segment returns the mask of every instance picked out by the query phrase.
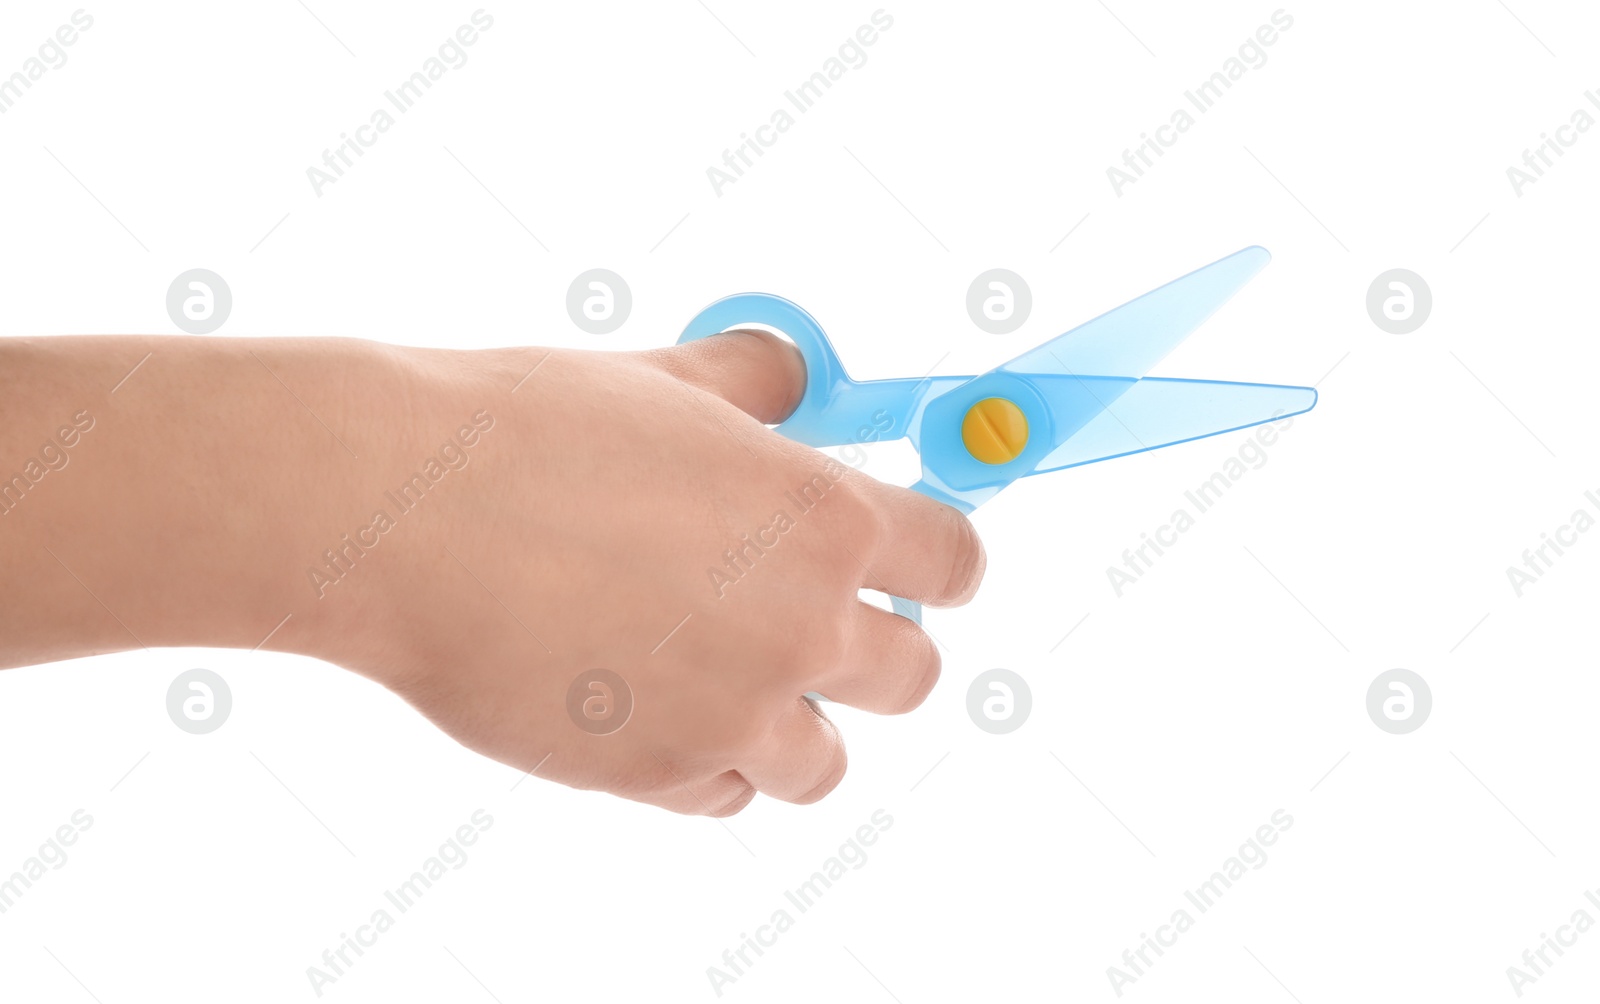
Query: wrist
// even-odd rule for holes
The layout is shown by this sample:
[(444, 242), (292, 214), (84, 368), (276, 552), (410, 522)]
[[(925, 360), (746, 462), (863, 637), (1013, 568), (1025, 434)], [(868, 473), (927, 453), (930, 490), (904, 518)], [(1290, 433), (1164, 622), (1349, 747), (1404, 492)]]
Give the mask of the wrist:
[(328, 485), (322, 505), (304, 513), (292, 532), (293, 553), (275, 574), (292, 584), (291, 598), (298, 613), (272, 645), (351, 668), (396, 689), (403, 689), (415, 666), (449, 656), (427, 648), (440, 634), (440, 584), (460, 581), (462, 589), (481, 590), (458, 556), (494, 546), (495, 527), (480, 516), (497, 508), (481, 501), (504, 496), (505, 460), (516, 455), (507, 441), (512, 406), (520, 402), (508, 395), (528, 350), (469, 352), (363, 344), (349, 364), (361, 380), (351, 392), (351, 422), (363, 428), (358, 460), (347, 456), (321, 475)]

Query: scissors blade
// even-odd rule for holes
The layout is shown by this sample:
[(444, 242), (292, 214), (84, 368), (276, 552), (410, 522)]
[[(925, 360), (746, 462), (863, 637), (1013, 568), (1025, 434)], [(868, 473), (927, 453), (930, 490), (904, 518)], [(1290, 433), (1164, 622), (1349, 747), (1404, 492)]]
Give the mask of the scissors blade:
[[(1314, 388), (1306, 387), (1184, 379), (1144, 378), (1123, 389), (1113, 403), (1105, 404), (1097, 414), (1038, 463), (1030, 475), (1133, 454), (1292, 417), (1312, 409), (1318, 397)], [(1063, 394), (1071, 394), (1075, 401), (1103, 392), (1089, 377), (1072, 389), (1070, 381), (1053, 381)]]
[(1141, 378), (1236, 293), (1270, 260), (1270, 253), (1257, 245), (1244, 249), (1150, 291), (1028, 351), (998, 368), (1022, 377), (1039, 374), (1093, 374), (1104, 377)]

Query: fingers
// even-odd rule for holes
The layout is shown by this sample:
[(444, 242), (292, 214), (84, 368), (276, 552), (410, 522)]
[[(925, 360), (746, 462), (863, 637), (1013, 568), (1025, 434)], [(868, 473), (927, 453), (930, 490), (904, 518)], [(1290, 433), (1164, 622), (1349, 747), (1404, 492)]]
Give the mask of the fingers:
[(658, 766), (669, 775), (642, 799), (683, 814), (723, 817), (735, 814), (748, 805), (758, 791), (776, 799), (801, 804), (817, 801), (833, 790), (844, 776), (847, 763), (842, 739), (836, 727), (808, 699), (795, 698), (768, 730), (763, 730), (758, 746), (732, 754), (741, 768), (699, 778), (681, 766), (675, 770), (657, 754)]
[(862, 586), (934, 606), (954, 606), (968, 602), (977, 590), (986, 566), (986, 555), (972, 523), (957, 510), (920, 493), (888, 485), (864, 477), (854, 481), (869, 498), (878, 517), (880, 536), (870, 559), (863, 555)]
[[(973, 598), (987, 561), (976, 533), (963, 514), (916, 491), (889, 486), (863, 476), (852, 478), (850, 483), (872, 502), (882, 533), (881, 544), (870, 561), (863, 557), (865, 586), (934, 606), (960, 605)], [(676, 378), (723, 398), (763, 423), (776, 424), (793, 412), (806, 388), (806, 368), (798, 348), (783, 338), (759, 330), (738, 330), (644, 353), (644, 357)]]
[[(829, 669), (819, 681), (819, 689), (832, 700), (876, 713), (899, 714), (920, 706), (938, 680), (941, 661), (931, 639), (913, 622), (865, 603), (856, 604), (851, 642), (840, 665)], [(738, 775), (763, 794), (793, 803), (808, 804), (823, 798), (839, 784), (848, 768), (845, 747), (837, 728), (810, 700), (796, 699), (764, 738), (756, 752), (740, 762)]]
[(681, 814), (720, 817), (731, 816), (745, 808), (756, 794), (756, 789), (738, 771), (730, 770), (699, 780), (689, 780), (679, 771), (674, 771), (662, 760), (659, 767), (673, 775), (648, 795), (632, 796)]
[(878, 714), (901, 714), (920, 706), (939, 679), (941, 660), (934, 642), (918, 625), (903, 617), (865, 603), (857, 603), (851, 641), (845, 658), (836, 667), (830, 667), (817, 683), (817, 690), (833, 701)]
[(809, 700), (798, 698), (774, 725), (772, 733), (749, 762), (741, 765), (739, 773), (762, 793), (791, 803), (808, 804), (818, 800), (833, 790), (844, 776), (847, 762), (843, 741), (836, 727)]
[(805, 364), (796, 346), (781, 337), (760, 330), (738, 330), (711, 336), (671, 347), (644, 352), (644, 357), (678, 379), (723, 398), (763, 423), (776, 424), (789, 416), (798, 404), (806, 385)]

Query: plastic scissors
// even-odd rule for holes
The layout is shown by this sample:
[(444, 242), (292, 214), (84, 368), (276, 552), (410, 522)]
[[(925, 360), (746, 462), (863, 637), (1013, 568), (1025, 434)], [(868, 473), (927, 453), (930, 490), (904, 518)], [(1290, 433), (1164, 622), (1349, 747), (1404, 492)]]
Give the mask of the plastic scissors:
[[(888, 427), (876, 440), (908, 437), (923, 462), (921, 478), (912, 488), (968, 513), (1020, 478), (1119, 457), (1250, 427), (1309, 411), (1317, 401), (1316, 389), (1309, 387), (1151, 377), (1145, 374), (1244, 286), (1271, 258), (1266, 249), (1253, 245), (1137, 297), (982, 374), (856, 381), (848, 376), (821, 325), (803, 308), (781, 297), (759, 293), (736, 294), (714, 302), (689, 321), (678, 343), (757, 324), (787, 336), (801, 350), (808, 381), (799, 405), (775, 431), (814, 447), (852, 445), (864, 426)], [(921, 623), (920, 604), (894, 597), (894, 610)]]

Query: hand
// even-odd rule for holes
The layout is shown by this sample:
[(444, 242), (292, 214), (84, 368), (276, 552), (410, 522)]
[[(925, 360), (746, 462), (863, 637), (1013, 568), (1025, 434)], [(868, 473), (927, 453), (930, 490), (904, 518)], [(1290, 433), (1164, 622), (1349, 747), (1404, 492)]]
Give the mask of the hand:
[[(358, 671), (392, 688), (469, 748), (536, 775), (692, 813), (732, 814), (760, 791), (794, 803), (817, 800), (838, 784), (846, 768), (842, 739), (806, 692), (878, 713), (904, 713), (922, 702), (938, 677), (939, 655), (919, 626), (858, 599), (862, 586), (939, 606), (965, 602), (977, 588), (985, 558), (971, 524), (953, 509), (912, 491), (884, 485), (765, 428), (791, 411), (805, 386), (802, 361), (785, 340), (741, 331), (647, 353), (413, 350), (345, 339), (89, 338), (21, 339), (0, 343), (9, 392), (0, 402), (0, 456), (25, 457), (52, 434), (60, 441), (0, 503), (0, 564), (9, 580), (31, 583), (0, 607), (0, 667), (150, 645), (268, 648), (312, 655)], [(582, 676), (599, 669), (617, 674), (594, 687)]]
[[(937, 648), (916, 624), (858, 599), (863, 586), (941, 606), (967, 601), (979, 584), (985, 557), (971, 524), (955, 510), (909, 490), (883, 485), (764, 427), (791, 412), (804, 387), (804, 366), (791, 344), (761, 332), (739, 332), (643, 354), (513, 353), (498, 357), (463, 389), (461, 368), (437, 368), (412, 427), (447, 436), (471, 413), (493, 416), (453, 484), (443, 483), (423, 541), (411, 541), (366, 579), (371, 593), (356, 599), (364, 642), (342, 660), (394, 689), (467, 747), (537, 775), (690, 813), (732, 814), (760, 791), (791, 802), (814, 802), (840, 783), (847, 761), (839, 732), (805, 692), (878, 713), (903, 713), (921, 704), (940, 674)], [(594, 668), (614, 671), (622, 684), (578, 689), (578, 716), (588, 699), (592, 733), (577, 725), (567, 698), (573, 681)], [(514, 395), (506, 390), (537, 363)]]

